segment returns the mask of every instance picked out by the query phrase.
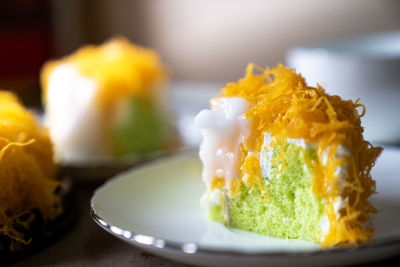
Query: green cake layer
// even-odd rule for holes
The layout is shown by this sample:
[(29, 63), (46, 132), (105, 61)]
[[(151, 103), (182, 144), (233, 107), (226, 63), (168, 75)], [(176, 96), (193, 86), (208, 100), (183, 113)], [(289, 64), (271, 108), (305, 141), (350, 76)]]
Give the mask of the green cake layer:
[[(224, 222), (229, 221), (231, 227), (254, 232), (274, 237), (294, 239), (301, 239), (310, 241), (319, 242), (320, 224), (322, 216), (325, 216), (323, 202), (312, 193), (312, 182), (313, 172), (311, 166), (307, 166), (306, 162), (310, 162), (316, 155), (315, 149), (310, 148), (304, 149), (293, 144), (286, 144), (280, 153), (287, 152), (283, 160), (276, 160), (280, 147), (275, 145), (270, 162), (271, 166), (270, 177), (264, 177), (266, 193), (266, 197), (263, 196), (258, 186), (250, 187), (242, 183), (240, 196), (234, 197), (228, 196), (228, 214), (229, 220), (224, 220), (224, 210), (222, 204), (216, 204), (211, 207), (209, 213), (209, 217), (213, 220)], [(284, 161), (284, 170), (279, 174), (279, 169), (283, 162)]]
[(165, 149), (167, 141), (169, 137), (168, 133), (169, 129), (168, 120), (167, 116), (155, 107), (154, 104), (144, 100), (138, 99), (131, 99), (128, 104), (123, 117), (113, 125), (113, 144), (116, 154), (126, 154), (133, 153), (139, 155)]

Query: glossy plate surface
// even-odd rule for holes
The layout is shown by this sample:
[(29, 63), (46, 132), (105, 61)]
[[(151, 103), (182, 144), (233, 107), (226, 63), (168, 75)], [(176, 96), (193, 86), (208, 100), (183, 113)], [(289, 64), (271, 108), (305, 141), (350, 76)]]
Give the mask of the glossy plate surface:
[(253, 266), (269, 264), (277, 265), (320, 265), (328, 261), (333, 265), (362, 263), (380, 259), (400, 253), (400, 195), (398, 191), (400, 187), (400, 149), (386, 148), (373, 170), (373, 176), (377, 181), (378, 194), (372, 197), (372, 201), (380, 211), (373, 219), (377, 239), (372, 243), (364, 246), (341, 249), (322, 250), (315, 244), (299, 240), (284, 240), (228, 228), (218, 223), (208, 221), (200, 205), (200, 199), (205, 189), (201, 179), (201, 164), (195, 152), (181, 154), (157, 161), (123, 173), (106, 183), (95, 192), (91, 201), (91, 212), (95, 222), (104, 229), (119, 238), (131, 244), (154, 254), (187, 263), (211, 266), (242, 266), (249, 263)]

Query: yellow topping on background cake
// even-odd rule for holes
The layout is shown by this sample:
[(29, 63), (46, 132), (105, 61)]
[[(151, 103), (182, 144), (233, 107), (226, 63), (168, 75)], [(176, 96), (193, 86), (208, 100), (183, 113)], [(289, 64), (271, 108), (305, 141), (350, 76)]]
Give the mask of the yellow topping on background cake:
[(156, 52), (150, 49), (134, 45), (121, 36), (110, 40), (99, 46), (90, 45), (84, 46), (74, 53), (59, 60), (51, 61), (45, 64), (42, 71), (42, 85), (45, 98), (47, 94), (49, 77), (51, 73), (57, 65), (68, 63), (74, 64), (81, 75), (96, 80), (99, 86), (96, 97), (100, 105), (111, 105), (118, 102), (121, 99), (134, 96), (141, 98), (149, 98), (159, 90), (164, 88), (163, 87), (167, 77), (167, 72)]

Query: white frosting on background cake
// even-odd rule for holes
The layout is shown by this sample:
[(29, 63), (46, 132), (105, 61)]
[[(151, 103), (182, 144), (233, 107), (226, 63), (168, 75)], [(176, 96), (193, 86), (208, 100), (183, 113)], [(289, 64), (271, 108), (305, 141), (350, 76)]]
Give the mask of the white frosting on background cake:
[(51, 73), (49, 77), (46, 110), (45, 123), (49, 130), (51, 138), (55, 146), (57, 156), (63, 159), (63, 161), (72, 161), (82, 159), (89, 155), (101, 155), (103, 151), (101, 144), (100, 114), (94, 103), (98, 86), (95, 80), (80, 75), (76, 67), (72, 64), (65, 63), (57, 66)]

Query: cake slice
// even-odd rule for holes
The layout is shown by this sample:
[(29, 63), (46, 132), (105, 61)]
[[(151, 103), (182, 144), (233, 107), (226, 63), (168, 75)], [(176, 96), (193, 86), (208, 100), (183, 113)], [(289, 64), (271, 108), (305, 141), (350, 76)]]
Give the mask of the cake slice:
[[(208, 189), (201, 200), (212, 220), (223, 222), (229, 226), (270, 236), (288, 239), (301, 239), (319, 243), (324, 247), (339, 245), (345, 246), (368, 242), (373, 235), (373, 228), (366, 226), (370, 214), (377, 211), (367, 199), (375, 192), (375, 184), (370, 175), (370, 171), (382, 149), (364, 140), (360, 118), (365, 112), (365, 108), (357, 101), (344, 101), (338, 96), (330, 96), (319, 86), (315, 88), (307, 86), (305, 80), (293, 70), (280, 65), (276, 68), (265, 70), (249, 64), (244, 78), (235, 83), (228, 83), (219, 95), (211, 100), (211, 109), (201, 111), (195, 119), (195, 123), (202, 130), (203, 138), (199, 153), (203, 164), (202, 178)], [(253, 74), (256, 70), (261, 74)]]
[(175, 140), (170, 122), (166, 100), (166, 88), (167, 72), (156, 52), (152, 50), (134, 45), (124, 38), (120, 37), (110, 40), (99, 46), (88, 45), (81, 48), (72, 54), (61, 59), (48, 62), (44, 65), (42, 72), (42, 79), (43, 99), (45, 110), (45, 123), (49, 130), (51, 138), (55, 146), (57, 160), (64, 161), (80, 162), (100, 158), (112, 159), (119, 156), (130, 154), (141, 156), (156, 151), (168, 149)]

